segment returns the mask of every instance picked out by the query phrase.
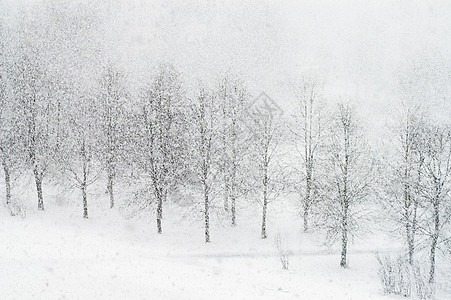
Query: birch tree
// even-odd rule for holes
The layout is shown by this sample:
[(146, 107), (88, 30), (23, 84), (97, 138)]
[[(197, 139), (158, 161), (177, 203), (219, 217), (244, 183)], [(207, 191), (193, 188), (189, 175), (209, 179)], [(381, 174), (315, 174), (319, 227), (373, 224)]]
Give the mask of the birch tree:
[(29, 163), (34, 176), (38, 200), (38, 210), (44, 210), (44, 200), (42, 188), (43, 180), (52, 161), (53, 154), (52, 137), (53, 129), (51, 125), (52, 115), (52, 107), (50, 97), (53, 82), (49, 78), (45, 76), (46, 72), (45, 64), (38, 49), (32, 45), (21, 45), (11, 73), (13, 92), (13, 96), (19, 105), (18, 109), (26, 130), (25, 140)]
[(7, 155), (5, 152), (3, 142), (4, 138), (5, 124), (5, 113), (4, 113), (6, 105), (6, 70), (5, 66), (6, 62), (5, 54), (5, 50), (3, 41), (5, 37), (4, 35), (3, 22), (0, 22), (0, 154), (2, 158), (1, 162), (3, 167), (5, 179), (6, 196), (5, 202), (8, 208), (11, 200), (11, 188), (9, 170), (9, 164), (7, 161)]
[(266, 107), (261, 107), (254, 110), (252, 116), (252, 141), (250, 147), (252, 152), (252, 156), (257, 163), (254, 172), (256, 176), (255, 192), (262, 197), (258, 200), (262, 207), (261, 239), (267, 239), (267, 213), (268, 205), (278, 197), (284, 191), (286, 179), (283, 166), (282, 168), (280, 153), (278, 150), (281, 139), (283, 136), (281, 115), (275, 115)]
[(5, 36), (2, 23), (0, 23), (0, 149), (1, 161), (4, 173), (5, 187), (5, 203), (11, 214), (13, 213), (10, 207), (11, 205), (11, 182), (10, 159), (10, 153), (8, 153), (7, 145), (11, 132), (9, 127), (7, 123), (7, 111), (6, 107), (8, 106), (6, 88), (6, 65), (7, 61), (6, 58), (4, 42)]
[(122, 73), (115, 69), (111, 63), (107, 65), (100, 82), (100, 109), (102, 141), (103, 140), (102, 159), (107, 175), (107, 189), (110, 201), (110, 208), (114, 208), (114, 187), (123, 137), (122, 131), (124, 116), (124, 102), (127, 96), (123, 81), (124, 79)]
[(358, 228), (358, 222), (361, 218), (363, 212), (361, 204), (367, 199), (371, 180), (372, 164), (367, 145), (361, 134), (359, 126), (353, 108), (348, 104), (339, 104), (333, 120), (330, 134), (329, 149), (330, 156), (328, 170), (329, 175), (326, 195), (327, 199), (322, 205), (323, 215), (325, 219), (324, 223), (328, 231), (328, 239), (331, 241), (339, 240), (341, 244), (341, 254), (340, 267), (347, 267), (348, 263), (347, 257), (349, 240), (355, 233)]
[(451, 235), (447, 234), (449, 229), (446, 227), (450, 224), (451, 218), (451, 201), (450, 194), (451, 182), (450, 178), (451, 174), (451, 131), (448, 127), (442, 126), (429, 126), (426, 132), (425, 138), (424, 179), (424, 183), (422, 183), (422, 191), (424, 199), (427, 203), (426, 210), (427, 219), (423, 228), (423, 231), (430, 240), (430, 260), (429, 283), (435, 283), (436, 257), (436, 253), (439, 245), (445, 241), (450, 239)]
[(236, 225), (236, 199), (242, 195), (242, 186), (243, 178), (246, 177), (244, 170), (244, 161), (246, 146), (244, 142), (246, 139), (245, 123), (248, 116), (246, 109), (249, 99), (244, 83), (236, 77), (228, 75), (221, 80), (218, 90), (218, 96), (220, 111), (220, 120), (221, 128), (220, 132), (222, 149), (222, 160), (221, 169), (223, 185), (224, 208), (226, 212), (230, 210), (232, 227)]
[(307, 79), (296, 89), (296, 97), (298, 106), (295, 116), (295, 124), (292, 132), (294, 133), (296, 150), (300, 154), (302, 162), (300, 167), (296, 169), (300, 174), (301, 185), (297, 184), (301, 198), (304, 232), (307, 232), (309, 228), (309, 215), (312, 208), (318, 200), (318, 194), (317, 189), (319, 184), (316, 173), (319, 166), (318, 161), (318, 155), (323, 144), (324, 138), (323, 133), (324, 127), (324, 106), (321, 100), (320, 89), (317, 83), (311, 79)]
[(20, 117), (16, 113), (15, 103), (5, 92), (3, 98), (0, 99), (0, 159), (2, 166), (4, 176), (5, 188), (5, 204), (11, 215), (15, 215), (19, 212), (20, 208), (14, 200), (13, 202), (13, 184), (16, 178), (17, 178), (21, 175), (25, 168), (26, 155), (24, 156), (25, 145), (23, 141), (24, 131)]
[(197, 97), (197, 101), (193, 107), (193, 112), (194, 134), (194, 161), (197, 177), (201, 183), (204, 201), (204, 215), (205, 237), (205, 242), (210, 243), (210, 213), (211, 191), (215, 173), (214, 164), (217, 153), (215, 143), (215, 138), (217, 134), (217, 115), (213, 95), (202, 88)]
[(140, 152), (139, 157), (139, 164), (142, 170), (149, 175), (152, 188), (156, 203), (157, 227), (157, 232), (162, 234), (163, 204), (167, 198), (168, 193), (170, 189), (176, 182), (177, 175), (181, 170), (183, 155), (183, 120), (182, 107), (183, 95), (178, 73), (172, 65), (162, 65), (157, 75), (150, 86), (146, 87), (141, 97), (142, 105), (142, 112), (140, 116), (141, 133), (137, 133)]
[(23, 141), (27, 155), (27, 163), (32, 172), (34, 178), (37, 194), (39, 210), (44, 210), (43, 182), (53, 164), (58, 145), (61, 139), (59, 122), (61, 114), (61, 100), (62, 82), (71, 77), (66, 73), (74, 70), (73, 66), (68, 67), (66, 63), (69, 52), (77, 53), (77, 58), (84, 63), (86, 62), (80, 59), (80, 47), (67, 47), (68, 41), (81, 32), (80, 23), (76, 24), (72, 23), (75, 30), (70, 32), (58, 26), (67, 22), (58, 23), (58, 21), (72, 19), (63, 13), (58, 20), (55, 13), (60, 12), (62, 7), (49, 4), (40, 6), (25, 7), (21, 8), (19, 14), (24, 17), (11, 26), (14, 34), (8, 42), (11, 54), (8, 75), (11, 87), (11, 96), (15, 103), (15, 112), (21, 122), (20, 126), (24, 128)]
[(412, 107), (408, 107), (405, 114), (397, 126), (392, 129), (396, 137), (395, 152), (384, 160), (388, 168), (383, 175), (384, 179), (381, 185), (382, 193), (381, 198), (383, 207), (385, 208), (384, 213), (388, 216), (390, 221), (394, 221), (397, 231), (402, 233), (407, 246), (407, 254), (409, 264), (413, 265), (417, 244), (418, 229), (421, 216), (422, 213), (420, 209), (422, 205), (421, 187), (423, 179), (422, 170), (425, 158), (424, 147), (425, 121), (423, 113), (420, 109)]
[(0, 161), (3, 170), (5, 186), (5, 204), (11, 215), (16, 215), (21, 209), (17, 202), (13, 200), (13, 186), (15, 181), (22, 173), (26, 169), (25, 165), (26, 159), (24, 138), (26, 134), (23, 121), (20, 112), (20, 106), (13, 93), (13, 81), (11, 80), (12, 70), (14, 66), (14, 58), (11, 45), (12, 43), (11, 28), (6, 28), (2, 22), (0, 22)]
[(74, 184), (72, 185), (80, 190), (82, 198), (83, 218), (88, 218), (88, 187), (94, 183), (98, 179), (101, 172), (99, 146), (98, 142), (100, 129), (97, 124), (97, 120), (98, 112), (94, 104), (95, 98), (87, 94), (79, 93), (74, 95), (66, 105), (65, 114), (65, 120), (62, 124), (64, 134), (66, 137), (62, 143), (60, 152), (59, 163), (63, 173)]

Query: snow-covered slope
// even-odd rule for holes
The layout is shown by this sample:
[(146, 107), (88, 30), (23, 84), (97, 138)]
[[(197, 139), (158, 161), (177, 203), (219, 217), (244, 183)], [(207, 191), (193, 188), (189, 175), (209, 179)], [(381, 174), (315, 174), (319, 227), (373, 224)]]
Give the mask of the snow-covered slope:
[[(383, 295), (378, 281), (374, 251), (378, 246), (388, 251), (387, 244), (372, 244), (374, 248), (352, 246), (350, 253), (350, 268), (345, 270), (339, 267), (339, 252), (322, 245), (320, 235), (299, 233), (295, 218), (283, 203), (274, 203), (274, 208), (269, 213), (269, 238), (265, 240), (259, 238), (259, 216), (257, 211), (251, 216), (241, 212), (237, 227), (212, 226), (212, 244), (204, 244), (201, 222), (197, 224), (181, 221), (174, 207), (166, 211), (163, 235), (157, 235), (153, 219), (138, 218), (127, 220), (115, 210), (109, 210), (100, 203), (91, 206), (90, 219), (86, 220), (81, 217), (81, 208), (74, 205), (59, 205), (48, 200), (46, 212), (39, 212), (29, 208), (26, 217), (11, 217), (2, 209), (0, 219), (0, 294), (2, 299), (392, 299)], [(279, 232), (286, 243), (289, 251), (289, 270), (282, 270), (273, 237)]]

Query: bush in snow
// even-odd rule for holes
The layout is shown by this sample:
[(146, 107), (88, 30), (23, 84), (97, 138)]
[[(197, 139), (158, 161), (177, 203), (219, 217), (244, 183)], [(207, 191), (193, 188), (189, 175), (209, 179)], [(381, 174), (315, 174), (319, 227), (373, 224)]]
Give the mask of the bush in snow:
[(276, 247), (282, 266), (282, 267), (284, 270), (288, 270), (289, 264), (289, 254), (287, 245), (285, 241), (281, 236), (280, 233), (278, 233), (275, 238), (275, 243)]
[(431, 299), (434, 293), (433, 286), (428, 284), (427, 277), (423, 275), (420, 267), (415, 265), (410, 265), (407, 259), (400, 257), (393, 258), (389, 255), (382, 256), (378, 254), (376, 256), (379, 266), (378, 273), (385, 294), (393, 294), (408, 297), (415, 295), (420, 299)]

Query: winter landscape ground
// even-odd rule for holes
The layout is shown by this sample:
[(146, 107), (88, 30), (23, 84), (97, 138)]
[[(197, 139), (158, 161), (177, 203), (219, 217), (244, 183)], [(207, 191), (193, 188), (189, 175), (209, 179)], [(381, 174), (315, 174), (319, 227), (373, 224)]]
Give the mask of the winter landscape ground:
[[(219, 218), (213, 221), (211, 244), (204, 243), (202, 222), (184, 220), (180, 208), (170, 206), (165, 216), (165, 233), (159, 236), (154, 229), (154, 217), (145, 213), (136, 218), (126, 219), (119, 209), (108, 209), (108, 198), (98, 192), (90, 205), (91, 217), (87, 220), (80, 217), (82, 207), (76, 204), (77, 193), (71, 195), (48, 191), (48, 205), (46, 211), (36, 211), (32, 202), (26, 201), (26, 217), (10, 217), (6, 210), (1, 211), (0, 232), (1, 239), (0, 248), (0, 294), (2, 299), (384, 299), (405, 299), (401, 296), (384, 295), (378, 276), (375, 253), (395, 253), (401, 250), (400, 243), (382, 234), (372, 233), (350, 246), (349, 267), (345, 269), (339, 267), (339, 248), (326, 246), (320, 233), (303, 233), (295, 207), (289, 205), (294, 201), (278, 201), (268, 213), (269, 235), (267, 239), (260, 239), (260, 207), (250, 205), (239, 215), (237, 227), (232, 228)], [(289, 255), (289, 270), (283, 270), (274, 239), (279, 232), (282, 237)], [(439, 282), (445, 288), (450, 269), (440, 268)], [(443, 288), (435, 299), (449, 299), (450, 290)], [(23, 192), (23, 197), (32, 196), (32, 191)]]
[[(267, 240), (260, 239), (259, 214), (252, 218), (240, 216), (237, 227), (221, 226), (212, 229), (212, 241), (209, 245), (204, 243), (202, 223), (194, 224), (181, 220), (175, 209), (165, 214), (166, 227), (164, 235), (158, 235), (154, 229), (153, 219), (135, 219), (127, 220), (115, 210), (110, 210), (100, 203), (92, 206), (90, 219), (85, 220), (80, 217), (81, 208), (64, 204), (59, 206), (52, 200), (45, 212), (38, 212), (33, 209), (27, 210), (26, 218), (12, 218), (2, 210), (0, 232), (0, 263), (1, 267), (0, 290), (3, 299), (225, 299), (392, 299), (383, 295), (377, 276), (375, 251), (392, 251), (397, 249), (387, 242), (369, 243), (352, 246), (350, 253), (350, 267), (344, 270), (339, 267), (339, 251), (321, 245), (323, 240), (312, 234), (302, 234), (295, 224), (296, 216), (281, 209), (271, 210), (269, 217), (271, 230)], [(288, 243), (289, 257), (289, 270), (283, 270), (274, 242), (274, 237), (278, 230)]]
[(451, 300), (451, 60), (451, 1), (219, 0), (0, 0), (0, 299), (402, 299)]

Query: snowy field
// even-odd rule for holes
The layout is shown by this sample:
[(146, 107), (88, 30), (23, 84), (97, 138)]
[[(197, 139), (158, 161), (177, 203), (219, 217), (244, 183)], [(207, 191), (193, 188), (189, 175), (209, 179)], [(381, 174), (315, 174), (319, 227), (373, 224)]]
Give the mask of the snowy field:
[[(374, 1), (138, 0), (0, 0), (0, 300), (19, 299), (348, 299), (408, 299), (451, 300), (451, 1)], [(157, 221), (164, 232), (157, 234)]]
[[(162, 236), (157, 234), (153, 216), (128, 219), (118, 209), (108, 210), (106, 201), (92, 200), (90, 204), (90, 218), (86, 220), (81, 217), (82, 208), (71, 201), (65, 202), (55, 196), (47, 201), (46, 211), (39, 212), (28, 202), (26, 217), (10, 217), (3, 208), (0, 215), (0, 299), (402, 299), (383, 295), (377, 274), (375, 251), (396, 251), (396, 247), (381, 235), (377, 240), (359, 241), (350, 246), (349, 269), (339, 268), (339, 250), (324, 245), (324, 237), (318, 233), (306, 234), (300, 232), (300, 220), (288, 203), (278, 202), (269, 210), (268, 239), (260, 240), (260, 214), (255, 206), (253, 215), (243, 215), (243, 211), (239, 212), (238, 226), (234, 228), (213, 219), (211, 244), (204, 244), (202, 223), (183, 220), (174, 205), (166, 210)], [(289, 250), (289, 270), (283, 270), (275, 244), (274, 237), (279, 231)]]

